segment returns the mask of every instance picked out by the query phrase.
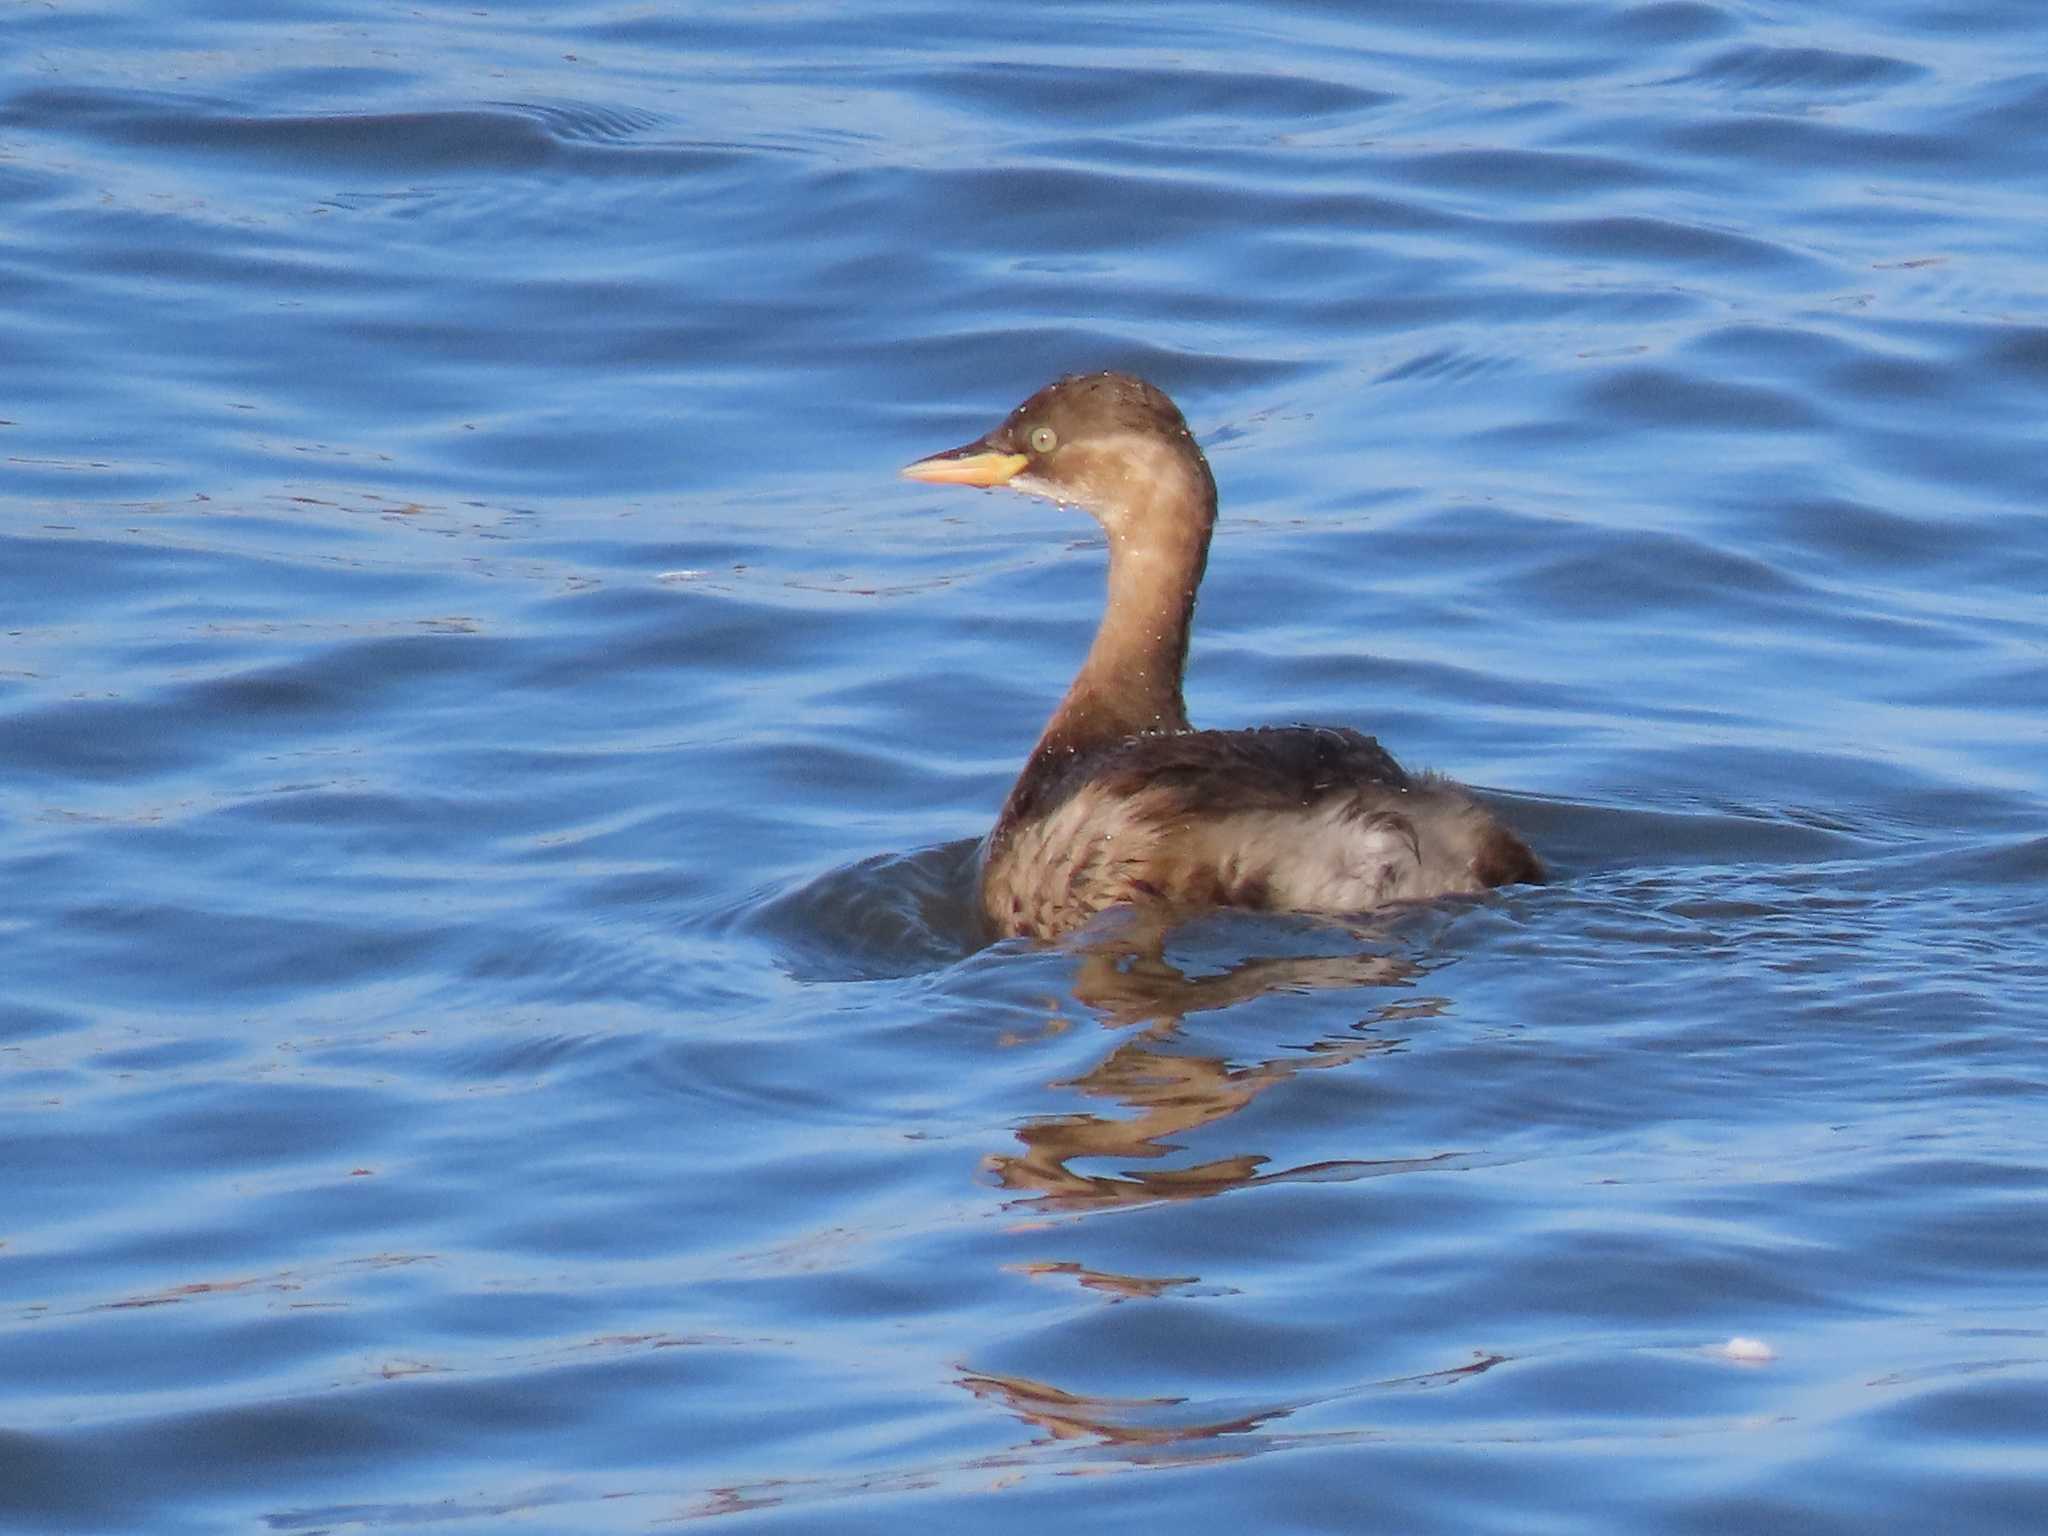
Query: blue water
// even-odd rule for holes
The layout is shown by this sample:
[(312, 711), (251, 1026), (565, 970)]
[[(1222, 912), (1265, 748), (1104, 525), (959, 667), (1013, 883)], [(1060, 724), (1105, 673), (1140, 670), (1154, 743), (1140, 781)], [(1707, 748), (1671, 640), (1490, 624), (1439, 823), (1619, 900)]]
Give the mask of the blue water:
[[(702, 1516), (742, 1531), (2017, 1532), (2048, 1524), (2048, 179), (2048, 14), (2030, 0), (1134, 6), (658, 8), (607, 3), (290, 7), (106, 0), (0, 14), (0, 1527), (44, 1532), (640, 1531)], [(1088, 642), (1104, 565), (1092, 524), (1043, 502), (901, 483), (897, 465), (975, 434), (1057, 372), (1137, 369), (1176, 396), (1212, 457), (1224, 503), (1188, 681), (1197, 721), (1347, 723), (1484, 790), (1553, 865), (1554, 883), (1350, 924), (1222, 915), (1176, 929), (1161, 956), (1102, 933), (1064, 949), (982, 945), (969, 918), (967, 855)]]

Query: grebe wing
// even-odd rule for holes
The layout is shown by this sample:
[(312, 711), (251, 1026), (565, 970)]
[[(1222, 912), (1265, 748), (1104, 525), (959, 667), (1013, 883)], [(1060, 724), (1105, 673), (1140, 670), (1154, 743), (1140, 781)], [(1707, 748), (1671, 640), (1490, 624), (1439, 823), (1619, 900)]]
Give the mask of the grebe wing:
[(1078, 757), (995, 847), (985, 887), (989, 915), (1001, 928), (1050, 936), (1122, 901), (1354, 914), (1393, 900), (1417, 899), (1540, 877), (1540, 868), (1522, 844), (1464, 792), (1434, 777), (1412, 777), (1372, 738), (1344, 729), (1305, 726), (1145, 735)]

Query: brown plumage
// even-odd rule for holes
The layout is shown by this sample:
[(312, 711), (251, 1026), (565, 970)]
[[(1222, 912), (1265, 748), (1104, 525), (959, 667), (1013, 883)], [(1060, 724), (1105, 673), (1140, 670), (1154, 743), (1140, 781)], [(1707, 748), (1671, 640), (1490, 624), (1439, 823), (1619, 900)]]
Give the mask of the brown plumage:
[(1347, 729), (1305, 726), (1194, 732), (1187, 721), (1181, 689), (1195, 599), (1217, 507), (1213, 477), (1180, 412), (1162, 392), (1129, 374), (1102, 373), (1062, 379), (1034, 394), (984, 438), (908, 466), (906, 476), (936, 483), (1007, 486), (1081, 507), (1102, 523), (1111, 551), (1108, 601), (1090, 653), (1027, 761), (983, 850), (980, 901), (997, 934), (1055, 938), (1120, 902), (1354, 914), (1386, 903), (1542, 880), (1542, 868), (1525, 844), (1463, 791), (1433, 776), (1409, 776), (1374, 739)]

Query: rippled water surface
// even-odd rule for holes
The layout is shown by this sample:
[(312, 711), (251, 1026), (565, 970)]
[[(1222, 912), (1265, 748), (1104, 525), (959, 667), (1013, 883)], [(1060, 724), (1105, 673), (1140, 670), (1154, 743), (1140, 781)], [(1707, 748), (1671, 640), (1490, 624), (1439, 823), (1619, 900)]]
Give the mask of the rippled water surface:
[[(699, 1517), (760, 1531), (2022, 1531), (2048, 1521), (2048, 453), (2048, 14), (2030, 0), (984, 7), (323, 4), (15, 3), (0, 29), (0, 1525), (31, 1531), (641, 1530)], [(968, 913), (972, 845), (1088, 642), (1104, 565), (1092, 524), (1046, 503), (899, 482), (898, 464), (972, 435), (1059, 371), (1138, 369), (1186, 407), (1224, 498), (1188, 683), (1198, 720), (1342, 722), (1488, 792), (1553, 865), (1552, 884), (1348, 923), (1216, 915), (1147, 942), (1113, 923), (1060, 950), (983, 944)]]

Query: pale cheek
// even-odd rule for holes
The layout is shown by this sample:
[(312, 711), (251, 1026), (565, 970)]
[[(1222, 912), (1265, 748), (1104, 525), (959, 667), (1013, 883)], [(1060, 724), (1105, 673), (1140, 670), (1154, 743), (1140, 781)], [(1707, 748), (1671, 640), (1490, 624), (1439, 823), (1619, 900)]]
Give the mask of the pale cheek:
[(1063, 500), (1062, 494), (1048, 482), (1026, 471), (1014, 477), (1007, 484), (1009, 489), (1055, 501)]

